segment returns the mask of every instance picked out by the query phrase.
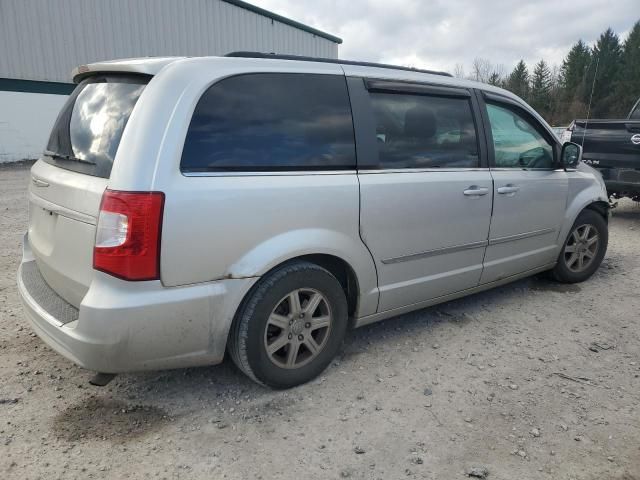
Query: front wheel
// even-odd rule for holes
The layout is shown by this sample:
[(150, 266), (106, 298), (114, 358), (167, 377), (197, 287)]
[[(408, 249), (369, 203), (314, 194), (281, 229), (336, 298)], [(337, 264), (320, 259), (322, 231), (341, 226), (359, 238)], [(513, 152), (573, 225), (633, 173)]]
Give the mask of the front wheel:
[(319, 266), (308, 262), (299, 261), (291, 263), (277, 269), (264, 277), (243, 303), (235, 319), (229, 337), (229, 351), (234, 362), (244, 373), (257, 382), (275, 388), (289, 388), (309, 381), (323, 371), (338, 352), (347, 328), (348, 310), (346, 298), (340, 283), (330, 272)]
[(560, 253), (556, 266), (553, 270), (553, 275), (556, 280), (565, 283), (576, 283), (584, 281), (593, 275), (600, 265), (605, 255), (608, 243), (608, 229), (607, 224), (603, 217), (595, 211), (587, 209), (580, 213), (573, 225)]

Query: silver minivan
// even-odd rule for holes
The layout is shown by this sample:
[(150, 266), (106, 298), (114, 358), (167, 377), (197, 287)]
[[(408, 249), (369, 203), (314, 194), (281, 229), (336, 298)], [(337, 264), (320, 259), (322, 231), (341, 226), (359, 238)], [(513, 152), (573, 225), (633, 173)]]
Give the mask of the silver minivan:
[(580, 162), (580, 146), (560, 141), (542, 118), (517, 96), (499, 88), (455, 78), (447, 74), (359, 62), (243, 53), (223, 57), (128, 59), (80, 66), (73, 74), (78, 85), (60, 113), (43, 156), (34, 164), (29, 192), (29, 224), (17, 281), (27, 316), (38, 335), (56, 351), (87, 369), (108, 374), (130, 371), (217, 364), (227, 351), (240, 369), (255, 381), (278, 389), (294, 386), (316, 377), (338, 352), (346, 330), (546, 271), (562, 282), (580, 282), (592, 276), (606, 252), (608, 203), (604, 184), (598, 173)]

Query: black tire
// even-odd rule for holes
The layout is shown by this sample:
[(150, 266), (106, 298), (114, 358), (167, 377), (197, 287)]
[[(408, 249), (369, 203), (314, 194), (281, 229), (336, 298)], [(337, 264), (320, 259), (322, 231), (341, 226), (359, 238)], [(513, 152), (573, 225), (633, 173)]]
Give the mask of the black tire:
[[(307, 382), (314, 378), (324, 370), (339, 351), (348, 325), (348, 308), (345, 294), (340, 283), (330, 272), (315, 264), (304, 261), (295, 261), (284, 265), (266, 275), (249, 293), (238, 310), (230, 331), (228, 341), (228, 350), (236, 366), (253, 380), (261, 384), (278, 389), (290, 388)], [(283, 368), (275, 363), (272, 356), (267, 351), (267, 339), (270, 318), (273, 312), (290, 293), (300, 289), (312, 289), (323, 296), (324, 306), (329, 309), (331, 322), (325, 333), (322, 348), (318, 349), (318, 353), (304, 364), (298, 367)], [(291, 346), (287, 345), (281, 350), (286, 353)], [(309, 350), (305, 346), (301, 347), (301, 351)]]
[[(564, 243), (555, 267), (552, 271), (552, 275), (555, 280), (565, 283), (578, 283), (586, 280), (591, 277), (599, 267), (606, 253), (608, 242), (608, 228), (607, 223), (603, 217), (598, 213), (589, 209), (585, 209), (579, 214), (570, 231)], [(590, 226), (597, 232), (598, 238), (598, 242), (593, 257), (590, 261), (582, 270), (576, 271), (570, 267), (572, 252), (567, 251), (572, 245), (575, 240), (573, 236), (574, 232), (578, 232), (587, 225)]]

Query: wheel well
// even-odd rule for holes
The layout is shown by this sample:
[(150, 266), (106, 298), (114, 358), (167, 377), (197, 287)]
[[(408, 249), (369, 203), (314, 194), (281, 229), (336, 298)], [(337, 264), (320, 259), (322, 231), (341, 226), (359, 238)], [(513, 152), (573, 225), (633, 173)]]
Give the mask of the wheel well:
[(608, 203), (604, 201), (596, 201), (586, 206), (585, 209), (589, 209), (594, 211), (602, 216), (606, 223), (608, 221), (608, 211), (610, 207)]
[(359, 289), (356, 275), (352, 268), (347, 262), (340, 258), (332, 255), (324, 254), (311, 254), (291, 259), (288, 261), (299, 260), (305, 260), (315, 264), (327, 270), (338, 279), (345, 293), (347, 299), (349, 316), (353, 317), (358, 307)]

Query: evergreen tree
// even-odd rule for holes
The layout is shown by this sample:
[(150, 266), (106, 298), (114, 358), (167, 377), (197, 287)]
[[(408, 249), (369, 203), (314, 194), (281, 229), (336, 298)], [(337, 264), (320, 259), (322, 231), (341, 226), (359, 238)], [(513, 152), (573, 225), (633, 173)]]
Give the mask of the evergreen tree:
[[(524, 61), (520, 60), (510, 74), (504, 76), (502, 66), (494, 67), (489, 60), (475, 59), (473, 67), (473, 78), (508, 89), (528, 102), (551, 123), (557, 125), (565, 125), (573, 119), (586, 117), (591, 99), (590, 117), (621, 118), (627, 115), (630, 109), (640, 96), (640, 20), (631, 30), (623, 45), (615, 32), (610, 27), (601, 34), (592, 49), (582, 39), (573, 45), (559, 68), (548, 64), (543, 60), (537, 63), (531, 76)], [(461, 65), (456, 65), (456, 76), (464, 77), (464, 73)]]
[(543, 117), (548, 118), (551, 111), (552, 100), (550, 96), (551, 93), (552, 83), (551, 71), (544, 60), (540, 60), (535, 66), (531, 80), (530, 101), (531, 106), (539, 112)]
[(593, 89), (592, 103), (591, 106), (592, 118), (598, 117), (605, 118), (610, 115), (614, 114), (614, 106), (616, 102), (615, 94), (620, 72), (620, 67), (622, 60), (622, 49), (620, 43), (619, 38), (611, 28), (609, 28), (601, 34), (592, 51), (593, 61), (589, 73), (589, 88)]
[(550, 112), (546, 118), (551, 125), (564, 125), (569, 121), (564, 119), (566, 114), (562, 100), (562, 90), (560, 69), (558, 66), (554, 65), (551, 70), (550, 106)]
[(617, 115), (623, 116), (627, 114), (631, 108), (640, 97), (640, 20), (633, 27), (624, 44), (622, 59), (622, 64), (620, 68), (618, 83), (616, 90), (616, 100), (614, 108)]
[(567, 95), (566, 101), (570, 102), (576, 100), (584, 103), (588, 102), (588, 97), (589, 91), (587, 87), (587, 71), (591, 63), (591, 53), (589, 47), (580, 39), (571, 49), (564, 60), (561, 67), (560, 74), (560, 81), (562, 88)]
[(529, 73), (526, 65), (523, 60), (520, 60), (514, 69), (508, 77), (505, 84), (505, 88), (527, 101), (529, 96)]
[(502, 84), (502, 80), (500, 75), (497, 71), (493, 71), (490, 75), (487, 83), (494, 86), (499, 86)]

